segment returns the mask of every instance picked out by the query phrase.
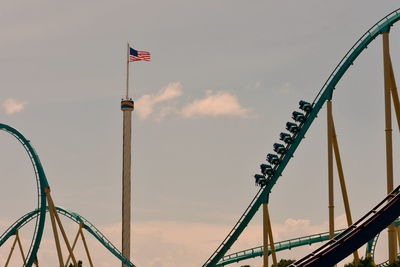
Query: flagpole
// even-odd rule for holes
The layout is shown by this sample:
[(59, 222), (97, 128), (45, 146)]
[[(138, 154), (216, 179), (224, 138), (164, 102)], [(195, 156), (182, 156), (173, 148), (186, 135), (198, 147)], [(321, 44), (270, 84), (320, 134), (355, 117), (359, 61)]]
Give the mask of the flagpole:
[(129, 83), (129, 60), (130, 50), (130, 46), (128, 42), (127, 45), (127, 54), (126, 75), (126, 97), (124, 98), (128, 99)]

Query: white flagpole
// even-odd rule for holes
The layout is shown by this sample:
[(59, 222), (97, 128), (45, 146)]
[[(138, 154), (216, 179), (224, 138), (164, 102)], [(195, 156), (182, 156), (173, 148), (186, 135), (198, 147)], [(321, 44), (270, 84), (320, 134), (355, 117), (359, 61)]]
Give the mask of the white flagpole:
[(130, 50), (130, 46), (128, 42), (127, 45), (127, 60), (126, 71), (127, 69), (126, 78), (126, 97), (124, 98), (128, 99), (129, 83), (129, 60)]

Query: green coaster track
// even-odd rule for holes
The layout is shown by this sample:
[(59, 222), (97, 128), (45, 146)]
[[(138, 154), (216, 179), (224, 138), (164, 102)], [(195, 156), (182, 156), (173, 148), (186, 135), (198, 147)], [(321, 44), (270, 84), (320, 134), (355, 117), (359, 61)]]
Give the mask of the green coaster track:
[[(27, 256), (27, 262), (26, 266), (30, 267), (36, 259), (37, 252), (38, 252), (44, 229), (45, 224), (46, 212), (46, 208), (47, 202), (45, 192), (45, 188), (49, 186), (44, 170), (38, 155), (37, 154), (30, 141), (24, 137), (21, 133), (12, 127), (4, 124), (0, 124), (0, 130), (4, 131), (10, 134), (16, 138), (23, 146), (27, 153), (32, 163), (35, 175), (38, 193), (38, 208), (39, 214), (38, 218), (36, 222), (31, 244)], [(1, 239), (6, 237), (4, 233), (0, 238)], [(14, 232), (9, 234), (15, 234)]]
[[(326, 241), (330, 239), (329, 236), (329, 232), (322, 233), (305, 236), (277, 242), (274, 243), (275, 251), (277, 252), (287, 250), (298, 247)], [(264, 255), (263, 246), (259, 246), (254, 248), (248, 249), (230, 254), (225, 256), (220, 260), (216, 266), (224, 266), (229, 264)], [(342, 229), (340, 230), (336, 230), (334, 233), (335, 236), (339, 234), (345, 230)], [(269, 245), (268, 250), (268, 255), (272, 254), (271, 253), (271, 248)]]
[[(371, 257), (374, 258), (375, 251), (377, 242), (379, 238), (380, 235), (378, 233), (374, 238), (368, 241), (365, 254), (365, 257), (369, 256), (373, 256)], [(397, 219), (394, 224), (395, 224), (395, 227), (400, 227), (400, 220), (398, 219)]]
[(370, 28), (350, 49), (335, 68), (326, 81), (320, 90), (312, 103), (312, 110), (306, 114), (305, 120), (298, 125), (299, 131), (292, 136), (293, 142), (285, 147), (286, 153), (279, 158), (279, 163), (274, 168), (273, 174), (268, 176), (268, 183), (259, 190), (247, 208), (227, 236), (213, 253), (202, 266), (207, 267), (216, 266), (240, 235), (254, 216), (262, 203), (268, 203), (270, 194), (272, 189), (282, 174), (286, 166), (301, 142), (316, 117), (326, 101), (331, 100), (336, 86), (346, 72), (354, 63), (357, 58), (368, 46), (376, 37), (383, 33), (390, 31), (391, 26), (400, 20), (399, 8), (383, 18)]
[[(31, 267), (36, 259), (44, 230), (47, 208), (47, 201), (45, 192), (45, 188), (49, 186), (44, 170), (38, 155), (31, 144), (30, 140), (26, 139), (21, 133), (14, 128), (8, 125), (0, 123), (0, 129), (12, 135), (22, 144), (28, 155), (32, 163), (35, 175), (38, 193), (38, 208), (35, 210), (24, 215), (11, 225), (0, 237), (0, 247), (12, 236), (16, 234), (18, 230), (24, 226), (29, 222), (36, 219), (34, 231), (31, 244), (28, 253), (26, 257), (27, 261), (25, 266)], [(121, 252), (92, 224), (83, 217), (78, 214), (56, 206), (56, 212), (68, 218), (77, 223), (83, 223), (83, 228), (99, 241), (107, 249), (124, 264), (131, 267), (135, 267), (135, 265), (123, 256)]]
[[(391, 26), (400, 20), (399, 9), (394, 11), (382, 19), (369, 29), (350, 49), (342, 59), (331, 74), (317, 95), (312, 103), (312, 108), (306, 115), (305, 120), (298, 125), (298, 131), (292, 135), (293, 141), (285, 147), (286, 152), (279, 159), (279, 164), (275, 165), (274, 169), (272, 174), (268, 176), (268, 182), (257, 193), (243, 214), (228, 235), (214, 252), (203, 265), (209, 267), (216, 266), (228, 259), (224, 256), (249, 223), (256, 213), (262, 203), (268, 203), (270, 194), (272, 189), (282, 174), (286, 166), (301, 142), (316, 117), (326, 101), (332, 100), (333, 92), (336, 86), (346, 72), (359, 56), (378, 35), (390, 31)], [(44, 189), (49, 186), (43, 167), (37, 154), (30, 142), (22, 134), (12, 127), (5, 124), (0, 124), (0, 130), (7, 132), (13, 136), (21, 143), (28, 154), (33, 166), (36, 180), (38, 195), (38, 209), (25, 215), (18, 220), (0, 236), (0, 246), (19, 229), (31, 220), (36, 219), (36, 222), (31, 244), (27, 256), (27, 262), (26, 266), (31, 267), (37, 256), (44, 229), (45, 223), (47, 204), (46, 197)], [(124, 263), (134, 267), (132, 263), (127, 261), (116, 248), (94, 226), (81, 216), (77, 214), (58, 207), (57, 212), (78, 223), (84, 223), (85, 229), (95, 237), (99, 242)]]
[[(276, 242), (274, 243), (275, 251), (277, 252), (287, 250), (298, 247), (323, 242), (329, 240), (329, 232), (325, 232), (323, 233), (310, 235), (294, 238), (288, 240)], [(264, 254), (263, 246), (260, 246), (252, 248), (243, 250), (226, 255), (220, 260), (216, 266), (223, 266), (249, 259), (263, 256)], [(379, 234), (372, 239), (368, 242), (365, 252), (365, 257), (370, 256), (374, 257), (375, 250), (376, 244), (378, 240)], [(334, 236), (336, 236), (344, 231), (344, 229), (334, 231)], [(396, 228), (400, 226), (400, 220), (396, 220), (395, 224)], [(272, 254), (271, 253), (270, 244), (268, 250), (268, 255)], [(380, 266), (385, 266), (386, 262), (379, 265)]]
[[(121, 252), (90, 222), (82, 216), (74, 212), (68, 210), (61, 207), (56, 207), (57, 213), (69, 219), (78, 224), (83, 223), (83, 228), (95, 238), (107, 249), (117, 258), (123, 263), (130, 267), (135, 267), (135, 265), (123, 256)], [(8, 238), (15, 234), (21, 228), (34, 219), (40, 214), (40, 210), (37, 209), (26, 214), (17, 220), (3, 235), (0, 239), (0, 246), (6, 242)], [(48, 211), (48, 209), (45, 210)]]

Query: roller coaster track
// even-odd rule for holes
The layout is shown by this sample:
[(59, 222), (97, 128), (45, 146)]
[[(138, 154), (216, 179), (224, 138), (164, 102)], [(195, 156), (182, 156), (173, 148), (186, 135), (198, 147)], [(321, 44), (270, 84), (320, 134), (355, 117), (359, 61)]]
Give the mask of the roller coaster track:
[[(269, 178), (269, 182), (259, 190), (243, 214), (228, 235), (210, 257), (202, 266), (216, 266), (243, 231), (254, 216), (262, 203), (268, 202), (270, 192), (276, 183), (316, 117), (326, 101), (331, 100), (336, 86), (348, 69), (367, 46), (381, 33), (388, 32), (393, 24), (400, 20), (399, 8), (382, 19), (368, 30), (349, 50), (336, 67), (322, 87), (312, 103), (312, 110), (306, 114), (306, 120), (299, 124), (299, 131), (293, 135), (293, 142), (286, 147), (287, 152), (279, 158), (279, 163), (274, 168), (274, 173)], [(342, 254), (347, 253), (348, 247), (355, 248), (361, 242), (366, 242), (394, 220), (400, 214), (399, 187), (387, 197), (392, 199), (385, 205), (383, 201), (373, 210), (344, 232), (333, 239), (320, 249), (316, 253), (330, 253), (337, 250), (338, 255), (332, 256), (335, 260)], [(23, 216), (7, 230), (0, 238), (0, 245), (29, 221), (37, 218), (30, 248), (28, 253), (26, 266), (31, 267), (35, 260), (44, 231), (46, 212), (46, 197), (44, 189), (49, 186), (43, 167), (37, 154), (30, 142), (17, 130), (5, 124), (0, 124), (0, 129), (11, 134), (21, 143), (28, 154), (34, 169), (38, 192), (38, 209)], [(85, 229), (122, 261), (120, 253), (97, 229), (80, 215), (58, 208), (57, 212), (76, 222), (85, 223)], [(327, 255), (316, 260), (328, 260)], [(365, 228), (357, 226), (360, 222)], [(315, 255), (310, 258), (315, 262)], [(365, 229), (371, 229), (367, 233)], [(304, 265), (292, 265), (296, 266), (306, 266)]]
[[(277, 242), (274, 243), (276, 253), (277, 252), (290, 249), (297, 247), (303, 246), (326, 241), (330, 239), (329, 236), (329, 232), (322, 233), (305, 236)], [(263, 246), (256, 247), (244, 250), (227, 255), (226, 255), (218, 262), (216, 266), (223, 266), (239, 262), (244, 260), (253, 258), (263, 256), (264, 254)], [(367, 245), (365, 256), (372, 255), (374, 258), (375, 248), (378, 240), (379, 232), (375, 237), (370, 240)], [(340, 233), (344, 231), (344, 229), (334, 231), (334, 236), (336, 236)], [(400, 220), (396, 220), (395, 224), (396, 228), (400, 226)], [(268, 251), (268, 255), (272, 254), (271, 253), (271, 249), (269, 245)], [(379, 264), (379, 266), (386, 266), (384, 265), (389, 261)]]
[(377, 234), (377, 235), (367, 242), (366, 252), (365, 253), (365, 257), (369, 256), (370, 254), (373, 258), (373, 256), (375, 252), (376, 246), (380, 233)]
[[(329, 232), (322, 233), (305, 236), (277, 242), (274, 243), (275, 249), (276, 252), (291, 249), (297, 247), (308, 245), (329, 240)], [(221, 260), (216, 266), (224, 266), (233, 263), (252, 258), (265, 255), (264, 254), (263, 246), (259, 246), (254, 248), (248, 249), (230, 254), (223, 257)], [(334, 234), (335, 236), (345, 230), (342, 229), (340, 230), (336, 230)], [(268, 256), (271, 252), (270, 246), (268, 249)]]
[(268, 202), (270, 192), (283, 172), (286, 166), (304, 137), (309, 128), (323, 106), (325, 102), (332, 99), (334, 90), (336, 86), (346, 72), (359, 56), (377, 36), (385, 32), (388, 32), (393, 24), (400, 20), (399, 8), (383, 18), (370, 28), (349, 50), (341, 60), (330, 75), (318, 93), (313, 102), (311, 112), (307, 114), (304, 122), (300, 123), (298, 132), (292, 136), (294, 142), (286, 147), (287, 152), (279, 158), (279, 164), (275, 165), (274, 172), (269, 178), (269, 182), (262, 188), (258, 192), (230, 232), (227, 236), (213, 253), (206, 261), (203, 265), (209, 267), (216, 266), (240, 235), (254, 216), (262, 203)]
[[(88, 232), (102, 244), (106, 248), (117, 258), (123, 263), (130, 267), (135, 267), (135, 265), (123, 256), (121, 252), (91, 223), (86, 219), (80, 215), (76, 213), (60, 207), (56, 207), (57, 213), (66, 217), (74, 222), (78, 224), (82, 223), (84, 229)], [(31, 221), (37, 217), (40, 213), (39, 208), (26, 214), (16, 221), (0, 238), (0, 247), (6, 242), (8, 238), (15, 234), (18, 230)]]
[[(47, 202), (45, 192), (45, 188), (49, 186), (44, 170), (38, 155), (29, 140), (28, 140), (18, 131), (12, 127), (4, 124), (0, 124), (0, 130), (4, 131), (10, 134), (16, 138), (23, 146), (27, 153), (32, 163), (35, 175), (38, 194), (38, 207), (39, 213), (38, 220), (36, 220), (34, 231), (31, 244), (27, 256), (27, 262), (26, 266), (30, 267), (36, 259), (37, 252), (39, 248), (45, 225), (46, 209)], [(3, 234), (0, 239), (5, 237)]]
[[(365, 257), (369, 256), (373, 256), (371, 257), (374, 258), (375, 251), (377, 242), (380, 234), (378, 233), (377, 235), (370, 240), (368, 241), (365, 254)], [(398, 219), (397, 219), (394, 224), (395, 224), (395, 227), (399, 227), (400, 225), (400, 220)], [(383, 263), (378, 266), (384, 266)]]
[(367, 242), (395, 220), (400, 214), (400, 186), (399, 186), (376, 206), (359, 220), (344, 231), (313, 252), (301, 259), (290, 265), (292, 267), (305, 267), (332, 266), (340, 261)]
[[(12, 135), (21, 143), (28, 154), (33, 166), (35, 175), (38, 193), (38, 208), (35, 210), (26, 214), (20, 218), (7, 229), (0, 237), (0, 247), (12, 236), (16, 234), (18, 230), (34, 219), (36, 220), (32, 241), (27, 256), (27, 261), (25, 266), (31, 267), (37, 258), (37, 254), (43, 234), (45, 223), (46, 213), (48, 210), (45, 188), (50, 188), (44, 170), (38, 155), (28, 139), (27, 139), (18, 131), (11, 126), (0, 123), (0, 129)], [(62, 215), (77, 223), (82, 223), (84, 229), (94, 237), (117, 258), (126, 265), (131, 267), (135, 267), (135, 265), (123, 256), (121, 252), (91, 223), (83, 217), (78, 214), (56, 206), (56, 212)]]

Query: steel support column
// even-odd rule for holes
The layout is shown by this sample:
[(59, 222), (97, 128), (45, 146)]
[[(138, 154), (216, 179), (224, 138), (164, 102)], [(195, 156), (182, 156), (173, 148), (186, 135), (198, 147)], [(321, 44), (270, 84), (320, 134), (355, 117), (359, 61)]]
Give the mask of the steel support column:
[[(394, 180), (393, 177), (393, 162), (392, 139), (392, 128), (391, 105), (391, 89), (392, 85), (391, 80), (391, 65), (389, 49), (389, 32), (382, 33), (383, 41), (383, 48), (384, 82), (384, 92), (385, 114), (385, 129), (386, 151), (386, 161), (387, 183), (387, 193), (389, 194), (393, 189)], [(388, 228), (388, 237), (389, 263), (393, 263), (397, 257), (396, 249), (397, 250), (394, 224), (391, 224)]]
[(263, 258), (263, 267), (269, 267), (268, 258), (269, 258), (268, 251), (268, 236), (267, 217), (267, 211), (266, 213), (267, 206), (266, 208), (267, 203), (263, 203), (263, 249), (264, 253)]
[(400, 132), (400, 102), (397, 87), (393, 69), (393, 65), (392, 65), (390, 57), (389, 58), (390, 68), (390, 72), (391, 90), (391, 94), (393, 102), (395, 112), (399, 130)]
[[(349, 202), (347, 190), (345, 180), (340, 153), (335, 126), (333, 118), (333, 117), (332, 113), (331, 121), (332, 129), (333, 147), (338, 173), (341, 189), (346, 216), (348, 226), (351, 226), (353, 224), (352, 219), (351, 211)], [(359, 255), (357, 249), (353, 254), (355, 263), (359, 263)]]
[(330, 238), (334, 238), (334, 229), (335, 231), (334, 222), (334, 194), (333, 171), (333, 146), (332, 142), (333, 138), (332, 115), (332, 101), (328, 99), (327, 104), (327, 138), (328, 150), (327, 148), (328, 156), (328, 198), (329, 220), (329, 232)]
[[(74, 250), (78, 240), (80, 234), (81, 228), (82, 227), (81, 224), (80, 224), (76, 235), (72, 244), (72, 251)], [(69, 255), (65, 264), (65, 266), (68, 266), (68, 264), (71, 258)]]
[[(55, 210), (51, 208), (51, 204), (49, 202), (48, 204), (48, 208), (52, 226), (53, 234), (55, 242), (60, 267), (63, 267), (64, 262), (63, 261), (63, 257), (57, 229), (56, 221), (54, 216)], [(47, 199), (50, 194), (50, 188), (46, 186), (45, 191)]]
[[(56, 228), (52, 230), (56, 233), (57, 233), (57, 223), (59, 228), (65, 244), (67, 248), (69, 255), (70, 256), (74, 266), (77, 266), (77, 262), (69, 242), (61, 221), (56, 210), (55, 205), (51, 196), (50, 192), (50, 188), (46, 188), (45, 190), (48, 204), (48, 208), (52, 219), (53, 228), (54, 226)], [(58, 253), (62, 256), (59, 259), (61, 263), (61, 266), (63, 266), (63, 262), (62, 253)], [(58, 233), (57, 235), (56, 234), (58, 240)]]
[[(80, 232), (81, 236), (83, 244), (84, 244), (85, 251), (89, 261), (90, 267), (94, 267), (88, 247), (86, 240), (83, 233), (82, 229), (81, 227)], [(82, 222), (81, 225), (83, 226)]]
[(16, 235), (16, 237), (20, 251), (23, 261), (24, 265), (26, 264), (26, 261), (22, 246), (21, 241), (19, 237), (19, 233), (17, 230)]
[[(263, 203), (263, 214), (264, 226), (263, 224), (264, 230), (264, 235), (267, 231), (269, 242), (270, 240), (271, 253), (273, 261), (273, 266), (276, 267), (278, 266), (277, 263), (276, 253), (274, 243), (273, 236), (268, 207), (268, 203)], [(266, 246), (264, 242), (264, 267), (268, 267), (268, 245)]]
[(400, 228), (399, 227), (395, 227), (395, 228), (397, 235), (397, 239), (398, 243), (397, 243), (399, 247), (400, 250)]
[(6, 267), (8, 266), (10, 260), (12, 255), (15, 248), (15, 246), (17, 242), (17, 236), (16, 236), (13, 243), (9, 254), (6, 261), (5, 266)]

